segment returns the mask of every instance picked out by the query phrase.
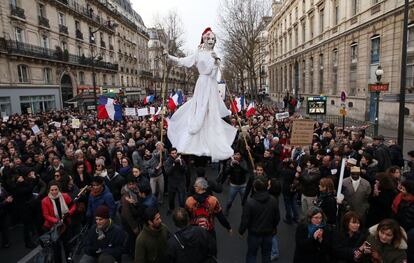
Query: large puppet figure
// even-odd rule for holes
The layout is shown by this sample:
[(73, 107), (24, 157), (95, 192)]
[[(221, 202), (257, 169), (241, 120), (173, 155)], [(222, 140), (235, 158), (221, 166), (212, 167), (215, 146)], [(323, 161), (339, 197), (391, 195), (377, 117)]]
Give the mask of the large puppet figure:
[(219, 94), (218, 87), (217, 78), (220, 60), (213, 50), (216, 42), (216, 36), (209, 27), (202, 34), (201, 43), (197, 51), (192, 55), (183, 58), (179, 58), (169, 55), (168, 58), (179, 66), (191, 67), (194, 65), (198, 68), (199, 75), (192, 98), (183, 105), (174, 113), (169, 122), (167, 135), (173, 146), (180, 152), (184, 154), (193, 154), (199, 156), (211, 156), (212, 160), (223, 160), (233, 156), (233, 150), (231, 146), (238, 130), (221, 119), (231, 114)]

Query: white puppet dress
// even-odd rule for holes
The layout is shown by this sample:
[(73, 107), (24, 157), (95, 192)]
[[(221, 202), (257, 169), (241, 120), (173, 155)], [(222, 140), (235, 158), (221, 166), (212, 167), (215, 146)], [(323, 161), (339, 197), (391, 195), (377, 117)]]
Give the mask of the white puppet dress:
[(169, 120), (167, 135), (173, 146), (180, 152), (184, 154), (191, 154), (199, 156), (211, 156), (213, 161), (228, 159), (233, 155), (233, 150), (231, 146), (236, 135), (237, 129), (221, 119), (231, 114), (227, 108), (220, 95), (218, 89), (217, 76), (219, 68), (212, 55), (213, 50), (199, 49), (194, 54), (184, 58), (179, 58), (172, 56), (168, 58), (180, 66), (191, 67), (194, 65), (198, 68), (199, 75), (194, 92), (193, 97), (178, 109)]

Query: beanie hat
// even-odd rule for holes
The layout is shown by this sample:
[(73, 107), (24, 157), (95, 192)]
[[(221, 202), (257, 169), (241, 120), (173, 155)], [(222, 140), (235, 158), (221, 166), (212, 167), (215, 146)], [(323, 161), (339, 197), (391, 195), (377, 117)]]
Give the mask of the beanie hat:
[(95, 217), (98, 217), (108, 219), (110, 218), (109, 213), (109, 209), (108, 207), (104, 205), (100, 205), (95, 211)]
[(105, 166), (105, 161), (101, 158), (97, 158), (95, 162), (97, 164), (95, 165), (100, 165)]

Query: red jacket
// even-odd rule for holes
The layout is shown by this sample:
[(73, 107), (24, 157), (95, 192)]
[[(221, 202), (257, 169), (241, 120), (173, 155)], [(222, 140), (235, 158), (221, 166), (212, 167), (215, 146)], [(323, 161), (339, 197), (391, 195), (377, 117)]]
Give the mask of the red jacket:
[[(47, 229), (51, 229), (59, 220), (55, 215), (52, 200), (48, 197), (46, 197), (42, 199), (42, 204), (41, 202), (43, 216), (45, 221), (43, 226)], [(69, 206), (70, 203), (71, 205), (72, 200), (68, 194), (64, 193), (62, 193), (64, 199), (66, 204)], [(76, 206), (73, 202), (72, 204), (69, 208), (69, 215), (73, 215), (76, 209)], [(69, 217), (67, 220), (68, 224), (70, 219)]]

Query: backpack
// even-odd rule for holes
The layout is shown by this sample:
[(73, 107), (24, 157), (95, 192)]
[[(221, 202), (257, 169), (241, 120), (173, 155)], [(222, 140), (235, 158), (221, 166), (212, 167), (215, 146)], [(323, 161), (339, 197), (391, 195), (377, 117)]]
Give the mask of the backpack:
[(197, 202), (195, 205), (195, 209), (193, 211), (193, 219), (191, 220), (191, 224), (199, 226), (209, 231), (213, 230), (214, 227), (212, 222), (211, 221), (210, 211), (209, 202), (209, 197), (208, 197), (201, 203)]

